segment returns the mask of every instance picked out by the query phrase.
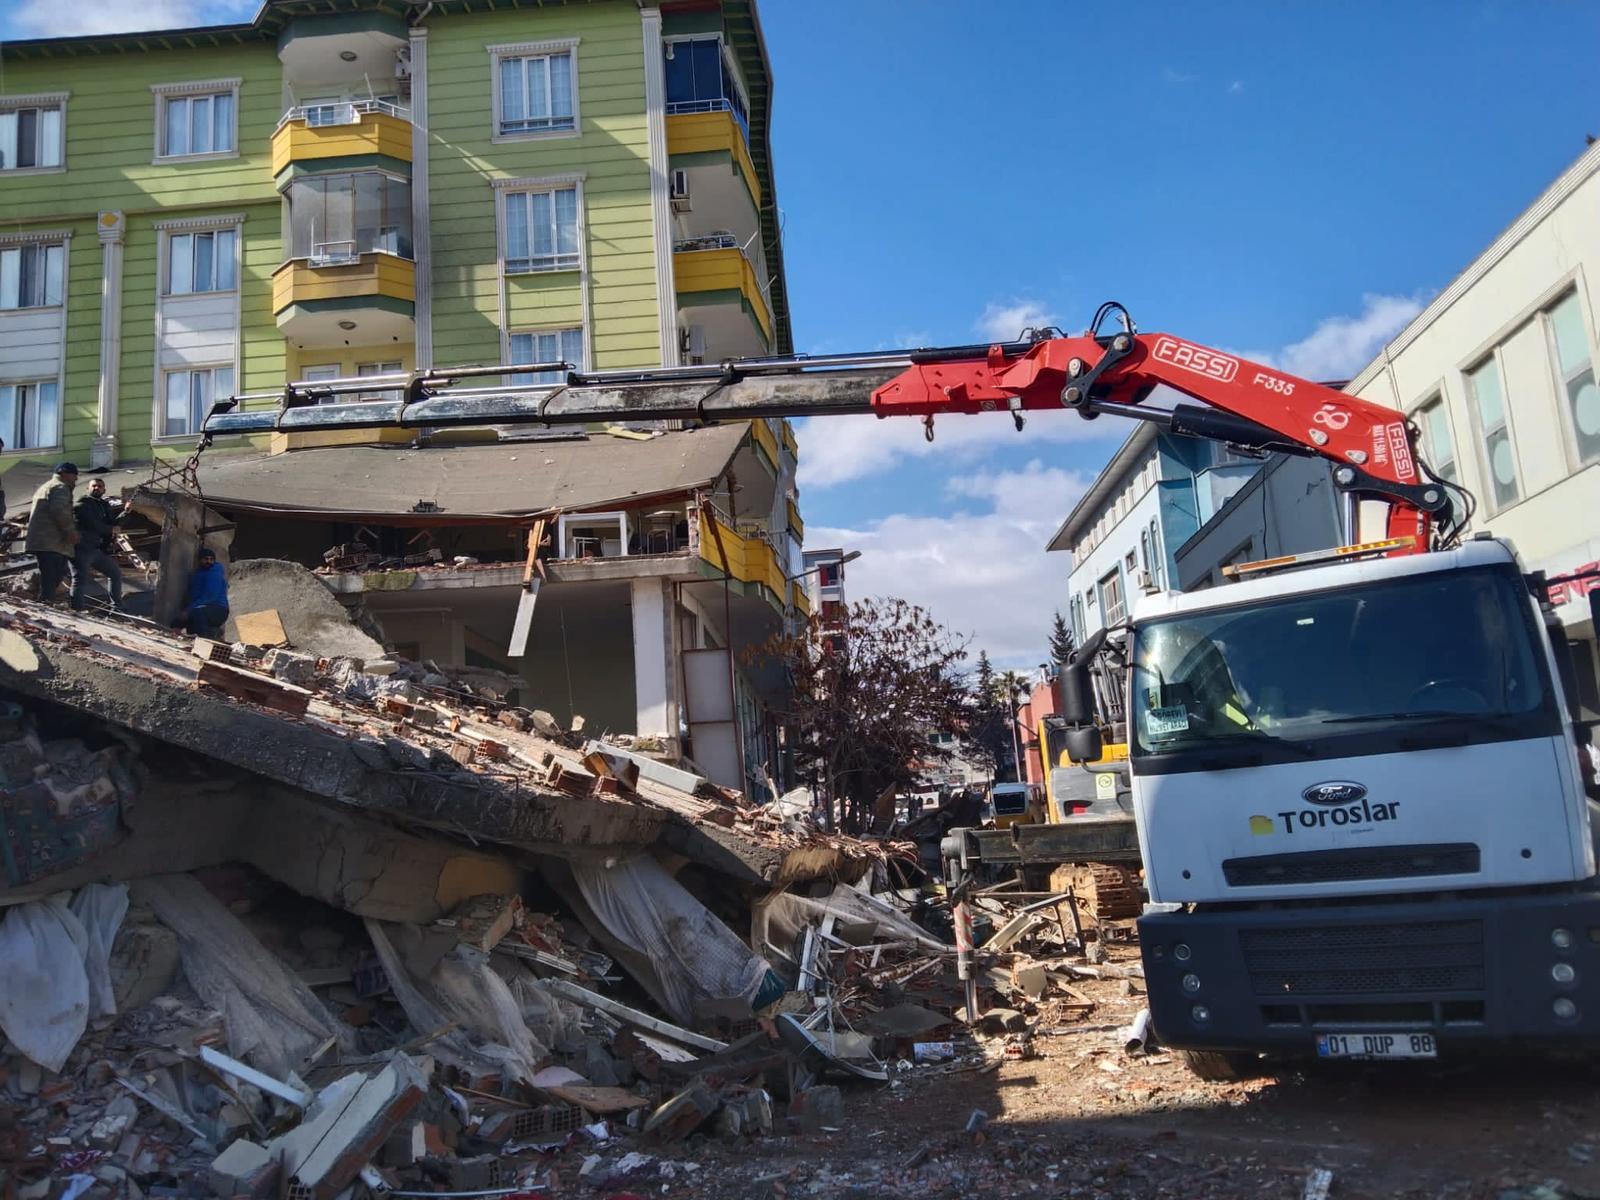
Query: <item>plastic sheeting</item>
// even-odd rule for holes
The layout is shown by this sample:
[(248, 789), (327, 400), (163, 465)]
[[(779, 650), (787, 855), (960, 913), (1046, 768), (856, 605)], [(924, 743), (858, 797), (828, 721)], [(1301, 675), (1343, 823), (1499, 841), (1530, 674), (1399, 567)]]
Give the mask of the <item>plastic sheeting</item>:
[(84, 885), (72, 898), (70, 908), (81, 923), (86, 934), (85, 965), (91, 1018), (115, 1015), (117, 1011), (109, 964), (112, 947), (129, 905), (127, 884), (94, 884)]
[(59, 1072), (85, 1030), (90, 1011), (89, 981), (84, 962), (89, 940), (81, 921), (70, 909), (63, 894), (11, 908), (0, 925), (0, 1029), (23, 1054), (51, 1072)]
[(570, 868), (586, 902), (614, 938), (648, 959), (657, 977), (661, 995), (675, 1022), (691, 1026), (699, 1001), (735, 999), (752, 1002), (770, 967), (651, 857), (644, 854), (614, 865), (573, 861)]
[(830, 895), (824, 898), (811, 898), (785, 892), (772, 895), (756, 904), (752, 912), (752, 944), (788, 950), (797, 945), (806, 927), (819, 924), (828, 916), (834, 916), (836, 923), (835, 935), (849, 942), (850, 927), (861, 927), (872, 931), (869, 940), (913, 943), (935, 951), (953, 951), (953, 947), (934, 938), (899, 910), (879, 899), (845, 884), (838, 884)]
[(461, 946), (442, 957), (422, 984), (409, 973), (391, 935), (405, 929), (368, 918), (364, 923), (392, 988), (414, 1030), (426, 1035), (458, 1021), (461, 1027), (431, 1041), (426, 1050), (449, 1064), (469, 1070), (502, 1070), (518, 1081), (530, 1079), (546, 1052), (523, 1022), (521, 1009), (507, 984), (489, 968), (486, 956)]
[(166, 875), (137, 880), (130, 886), (133, 898), (150, 909), (179, 937), (184, 974), (199, 996), (223, 1014), (230, 1054), (280, 1079), (298, 1069), (310, 1052), (331, 1036), (347, 1051), (354, 1047), (352, 1031), (332, 1017), (319, 999), (201, 884), (189, 875)]
[(583, 1010), (573, 1003), (552, 993), (538, 980), (525, 973), (517, 976), (511, 981), (512, 992), (519, 1005), (524, 1022), (537, 1040), (552, 1050), (565, 1053), (577, 1053), (583, 1046)]

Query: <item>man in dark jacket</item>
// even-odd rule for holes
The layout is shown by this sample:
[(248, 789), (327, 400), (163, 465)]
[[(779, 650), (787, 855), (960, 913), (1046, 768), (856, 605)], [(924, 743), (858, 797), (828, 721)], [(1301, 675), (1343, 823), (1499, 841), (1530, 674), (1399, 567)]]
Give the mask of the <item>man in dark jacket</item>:
[(40, 579), (40, 599), (46, 603), (54, 602), (56, 590), (65, 579), (79, 539), (73, 514), (73, 490), (78, 477), (77, 466), (69, 461), (57, 465), (51, 477), (35, 491), (31, 503), (27, 526), (26, 549), (36, 557)]
[(216, 638), (229, 617), (229, 609), (224, 568), (217, 561), (214, 553), (209, 547), (201, 546), (197, 556), (197, 564), (190, 577), (187, 603), (174, 625), (181, 625), (190, 633), (196, 636)]
[(96, 478), (90, 481), (87, 493), (76, 501), (74, 511), (79, 540), (76, 547), (71, 607), (80, 611), (84, 606), (85, 589), (91, 572), (99, 572), (106, 577), (112, 610), (120, 610), (122, 603), (122, 580), (119, 566), (114, 556), (114, 538), (117, 524), (126, 516), (126, 508), (107, 499), (104, 479)]

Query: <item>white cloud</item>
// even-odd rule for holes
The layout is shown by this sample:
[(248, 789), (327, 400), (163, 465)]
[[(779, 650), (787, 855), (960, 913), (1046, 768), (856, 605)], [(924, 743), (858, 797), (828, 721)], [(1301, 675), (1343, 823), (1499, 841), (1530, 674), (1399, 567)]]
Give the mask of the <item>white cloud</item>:
[(1241, 80), (1232, 80), (1226, 89), (1229, 95), (1238, 95), (1243, 93), (1246, 89), (1245, 83)]
[(1163, 69), (1163, 77), (1168, 84), (1181, 85), (1197, 82), (1199, 75), (1183, 72), (1169, 66)]
[(1320, 321), (1310, 335), (1276, 353), (1251, 352), (1244, 355), (1314, 381), (1346, 380), (1358, 373), (1380, 352), (1384, 344), (1421, 311), (1428, 298), (1424, 295), (1408, 296), (1369, 294), (1364, 297), (1361, 312), (1353, 316), (1332, 316)]
[(1029, 299), (1017, 299), (1007, 304), (989, 303), (974, 328), (990, 342), (1014, 341), (1025, 328), (1040, 328), (1055, 325), (1057, 321), (1055, 314), (1044, 307), (1041, 302)]
[(10, 24), (17, 34), (26, 37), (43, 37), (97, 34), (190, 27), (209, 24), (237, 23), (249, 20), (260, 7), (259, 0), (143, 0), (139, 5), (129, 5), (123, 0), (20, 0), (10, 15)]
[(853, 601), (874, 596), (898, 596), (927, 609), (942, 625), (973, 638), (972, 653), (986, 649), (999, 669), (1028, 669), (1045, 660), (1053, 612), (1060, 604), (1071, 559), (1067, 555), (1044, 553), (1045, 542), (1091, 481), (1090, 475), (1048, 468), (1035, 459), (1020, 471), (981, 471), (949, 480), (946, 491), (953, 497), (982, 501), (974, 509), (929, 518), (897, 513), (854, 529), (807, 527), (808, 543), (860, 550), (863, 556), (847, 568), (847, 594)]
[(926, 442), (922, 420), (904, 416), (883, 418), (867, 415), (802, 419), (795, 424), (800, 449), (798, 481), (802, 487), (829, 488), (889, 470), (906, 460), (937, 457), (961, 464), (979, 461), (996, 447), (1085, 441), (1098, 438), (1118, 441), (1127, 435), (1126, 423), (1105, 419), (1089, 422), (1074, 413), (1065, 411), (1028, 413), (1026, 429), (1019, 434), (1008, 414), (950, 415), (936, 418), (934, 443)]

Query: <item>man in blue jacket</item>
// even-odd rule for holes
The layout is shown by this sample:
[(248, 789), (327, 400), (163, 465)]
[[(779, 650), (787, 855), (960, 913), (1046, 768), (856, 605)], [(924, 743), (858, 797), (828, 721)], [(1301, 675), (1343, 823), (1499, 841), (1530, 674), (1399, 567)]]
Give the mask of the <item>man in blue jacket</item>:
[(209, 547), (201, 546), (197, 556), (197, 565), (190, 577), (187, 603), (174, 625), (182, 625), (191, 635), (217, 638), (229, 615), (229, 609), (224, 569)]

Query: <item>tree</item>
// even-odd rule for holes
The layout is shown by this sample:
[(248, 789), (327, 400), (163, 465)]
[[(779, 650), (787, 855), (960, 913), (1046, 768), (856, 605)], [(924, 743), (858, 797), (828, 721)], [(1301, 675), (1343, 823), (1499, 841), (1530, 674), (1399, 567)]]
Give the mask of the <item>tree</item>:
[(1021, 742), (1017, 722), (1017, 712), (1022, 696), (1030, 690), (1030, 685), (1026, 677), (1016, 671), (1008, 670), (995, 678), (993, 683), (995, 704), (1001, 717), (1008, 744), (1011, 774), (1014, 781), (1021, 782), (1024, 776), (1021, 760)]
[(1058, 609), (1054, 615), (1052, 630), (1049, 639), (1050, 658), (1058, 668), (1064, 668), (1074, 648), (1074, 639), (1072, 631)]
[(1007, 719), (998, 702), (997, 678), (986, 651), (980, 651), (970, 694), (972, 717), (967, 730), (967, 739), (974, 757), (986, 764), (997, 778), (1003, 773), (1003, 768), (1011, 755)]
[(963, 729), (971, 719), (971, 701), (959, 670), (966, 646), (921, 608), (897, 598), (850, 603), (823, 628), (816, 616), (800, 633), (776, 636), (750, 656), (778, 661), (787, 671), (794, 691), (781, 719), (795, 734), (796, 768), (815, 775), (824, 788), (843, 828), (856, 831), (866, 828), (879, 798), (912, 785), (920, 762), (937, 753), (929, 741), (930, 732)]

